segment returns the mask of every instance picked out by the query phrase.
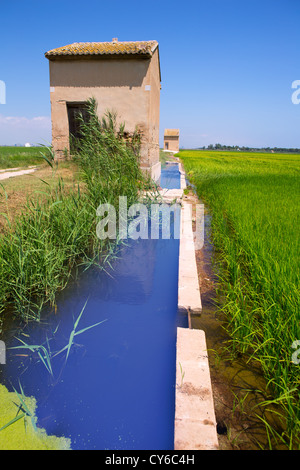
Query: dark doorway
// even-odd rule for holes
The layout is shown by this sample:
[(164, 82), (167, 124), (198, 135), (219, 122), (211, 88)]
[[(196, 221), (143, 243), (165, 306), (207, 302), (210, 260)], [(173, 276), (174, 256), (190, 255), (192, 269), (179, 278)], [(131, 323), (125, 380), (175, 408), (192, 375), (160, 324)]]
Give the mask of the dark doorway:
[(87, 103), (83, 102), (77, 102), (75, 103), (67, 103), (67, 107), (69, 126), (69, 133), (71, 144), (71, 146), (75, 144), (76, 146), (76, 141), (82, 137), (82, 133), (81, 133), (79, 116), (81, 115), (84, 121), (84, 122), (88, 122), (89, 118)]

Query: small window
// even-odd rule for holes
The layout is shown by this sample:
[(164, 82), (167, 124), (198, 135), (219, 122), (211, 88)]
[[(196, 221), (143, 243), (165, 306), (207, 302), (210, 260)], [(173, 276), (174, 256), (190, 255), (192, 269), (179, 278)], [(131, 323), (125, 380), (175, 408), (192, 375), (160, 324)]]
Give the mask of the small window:
[(165, 144), (165, 149), (168, 150), (169, 148), (169, 144), (167, 141)]

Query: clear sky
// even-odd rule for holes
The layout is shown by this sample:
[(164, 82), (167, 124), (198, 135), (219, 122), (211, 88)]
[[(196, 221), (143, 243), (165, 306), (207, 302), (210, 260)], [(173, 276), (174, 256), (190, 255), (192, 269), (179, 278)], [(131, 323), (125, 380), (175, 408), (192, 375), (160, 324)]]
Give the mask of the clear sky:
[(191, 148), (218, 143), (229, 145), (293, 147), (300, 147), (300, 104), (292, 104), (292, 83), (300, 78), (300, 0), (197, 0), (176, 2), (167, 0), (154, 0), (150, 2), (131, 0), (114, 1), (90, 0), (85, 2), (81, 0), (16, 0), (0, 2), (0, 37), (1, 41), (0, 58), (0, 80), (6, 84), (6, 104), (0, 104), (0, 145), (30, 142), (34, 144), (51, 142), (51, 127), (48, 61), (43, 54), (48, 50), (74, 42), (97, 41), (111, 41), (114, 36), (121, 40), (155, 40), (159, 41), (162, 79), (160, 126), (161, 144), (164, 128), (179, 128), (181, 133), (181, 147)]

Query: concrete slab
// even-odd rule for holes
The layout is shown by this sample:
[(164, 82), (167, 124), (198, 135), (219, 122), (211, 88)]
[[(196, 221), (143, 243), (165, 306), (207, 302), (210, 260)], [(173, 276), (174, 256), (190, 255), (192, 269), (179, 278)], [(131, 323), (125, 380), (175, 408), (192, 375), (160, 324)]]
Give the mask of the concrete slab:
[(181, 161), (179, 164), (180, 180), (180, 186), (182, 190), (183, 188), (183, 190), (187, 187), (186, 182), (185, 171), (184, 173), (183, 167)]
[(163, 189), (159, 191), (159, 195), (161, 196), (163, 202), (171, 204), (172, 203), (181, 203), (181, 202), (183, 195), (183, 190), (181, 189)]
[(176, 381), (175, 422), (174, 450), (218, 450), (218, 440), (216, 428), (216, 423), (209, 367), (205, 334), (202, 330), (198, 330), (178, 328), (177, 333)]
[(141, 203), (143, 200), (147, 200), (151, 199), (152, 203), (157, 203), (157, 204), (161, 203), (172, 204), (174, 203), (181, 204), (181, 203), (183, 196), (183, 190), (181, 189), (160, 189), (162, 190), (154, 191), (144, 191), (141, 195)]
[(201, 313), (202, 308), (196, 261), (194, 239), (192, 225), (192, 206), (184, 201), (182, 203), (180, 227), (180, 238), (179, 261), (178, 293), (178, 307), (179, 311), (184, 311), (189, 314), (192, 313)]

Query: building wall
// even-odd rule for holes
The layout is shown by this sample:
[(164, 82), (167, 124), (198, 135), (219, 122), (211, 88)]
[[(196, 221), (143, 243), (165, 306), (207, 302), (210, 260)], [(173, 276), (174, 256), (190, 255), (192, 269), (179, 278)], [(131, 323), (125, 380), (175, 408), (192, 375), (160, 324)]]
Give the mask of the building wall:
[(151, 60), (149, 70), (149, 81), (151, 88), (149, 98), (150, 96), (149, 107), (149, 162), (154, 162), (154, 166), (152, 172), (154, 179), (159, 179), (161, 171), (161, 166), (159, 158), (159, 154), (160, 150), (159, 145), (159, 136), (160, 114), (160, 93), (161, 89), (160, 72), (160, 66), (158, 49), (156, 49)]
[(67, 109), (67, 102), (83, 102), (92, 97), (96, 98), (98, 114), (100, 118), (107, 110), (117, 111), (117, 122), (125, 122), (125, 131), (134, 132), (136, 126), (142, 131), (141, 166), (144, 170), (160, 173), (159, 154), (159, 116), (160, 94), (160, 83), (158, 51), (154, 52), (152, 59), (117, 59), (113, 58), (103, 59), (66, 59), (50, 60), (50, 92), (52, 123), (52, 142), (53, 148), (59, 158), (63, 157), (65, 149), (69, 150), (69, 127)]
[[(179, 151), (179, 136), (165, 136), (164, 139), (164, 149), (167, 150), (177, 152)], [(167, 149), (166, 143), (168, 144), (168, 148)]]

